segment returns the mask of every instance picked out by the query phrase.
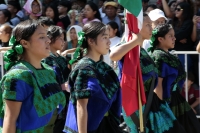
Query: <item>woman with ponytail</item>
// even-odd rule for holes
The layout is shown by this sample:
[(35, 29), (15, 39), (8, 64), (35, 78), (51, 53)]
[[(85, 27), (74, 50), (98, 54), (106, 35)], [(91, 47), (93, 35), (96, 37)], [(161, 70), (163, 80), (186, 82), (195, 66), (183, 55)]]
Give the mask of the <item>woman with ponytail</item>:
[(52, 122), (55, 122), (56, 117), (55, 119), (52, 114), (57, 112), (58, 105), (59, 107), (58, 113), (65, 105), (65, 97), (61, 90), (60, 86), (56, 80), (56, 76), (53, 70), (48, 65), (41, 63), (41, 59), (48, 57), (50, 52), (50, 47), (49, 45), (50, 41), (47, 36), (47, 32), (41, 24), (36, 21), (32, 20), (28, 20), (18, 24), (14, 29), (9, 44), (9, 45), (13, 47), (4, 54), (5, 68), (8, 72), (5, 74), (0, 83), (1, 88), (0, 95), (0, 130), (4, 133), (20, 133), (29, 132), (52, 133), (53, 129)]
[(111, 67), (102, 60), (102, 56), (108, 53), (110, 47), (109, 32), (108, 28), (103, 23), (94, 21), (85, 24), (83, 28), (83, 32), (78, 33), (79, 37), (78, 42), (79, 46), (75, 51), (73, 60), (70, 61), (71, 64), (76, 63), (75, 67), (71, 73), (70, 73), (68, 81), (71, 95), (64, 130), (64, 132), (69, 133), (120, 133), (119, 126), (119, 121), (121, 110), (121, 91), (119, 83), (117, 76)]
[(152, 47), (148, 48), (152, 52), (152, 56), (157, 68), (158, 68), (158, 84), (156, 88), (155, 87), (155, 91), (159, 98), (167, 102), (173, 113), (179, 122), (184, 128), (187, 133), (200, 133), (200, 124), (190, 106), (180, 93), (184, 83), (185, 79), (185, 72), (183, 67), (179, 59), (175, 56), (171, 54), (170, 54), (168, 50), (174, 48), (176, 38), (175, 37), (175, 33), (171, 25), (167, 24), (163, 24), (165, 25), (160, 25), (155, 28), (152, 33), (151, 42)]

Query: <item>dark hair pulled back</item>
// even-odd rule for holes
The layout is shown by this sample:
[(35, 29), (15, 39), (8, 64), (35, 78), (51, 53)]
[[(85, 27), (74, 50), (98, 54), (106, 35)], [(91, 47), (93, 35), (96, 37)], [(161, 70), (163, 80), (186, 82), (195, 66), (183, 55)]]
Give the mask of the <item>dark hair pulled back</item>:
[(147, 50), (150, 51), (153, 53), (153, 52), (159, 44), (158, 36), (159, 37), (165, 37), (166, 34), (172, 29), (173, 29), (172, 25), (170, 24), (164, 24), (156, 26), (152, 32), (151, 43), (152, 48), (151, 46), (150, 49)]
[(51, 41), (50, 45), (51, 44), (52, 44), (56, 41), (57, 37), (61, 36), (63, 33), (63, 31), (61, 27), (57, 26), (50, 26), (47, 31), (47, 35)]
[[(84, 25), (83, 29), (84, 37), (81, 42), (83, 42), (77, 46), (81, 49), (80, 52), (80, 56), (78, 56), (75, 62), (76, 62), (81, 59), (83, 58), (85, 51), (89, 49), (88, 40), (89, 39), (93, 39), (96, 43), (97, 37), (99, 34), (103, 34), (106, 30), (106, 25), (103, 24), (103, 23), (95, 21), (92, 22), (90, 22)], [(101, 58), (102, 60), (102, 57)]]
[(13, 29), (12, 36), (10, 40), (9, 45), (12, 46), (12, 49), (7, 51), (4, 55), (4, 59), (7, 64), (8, 64), (6, 68), (6, 70), (9, 70), (19, 59), (19, 55), (16, 49), (16, 46), (20, 46), (22, 47), (20, 43), (20, 42), (22, 39), (28, 41), (29, 41), (32, 35), (33, 35), (37, 28), (40, 24), (38, 21), (34, 20), (28, 20), (24, 21), (20, 23)]

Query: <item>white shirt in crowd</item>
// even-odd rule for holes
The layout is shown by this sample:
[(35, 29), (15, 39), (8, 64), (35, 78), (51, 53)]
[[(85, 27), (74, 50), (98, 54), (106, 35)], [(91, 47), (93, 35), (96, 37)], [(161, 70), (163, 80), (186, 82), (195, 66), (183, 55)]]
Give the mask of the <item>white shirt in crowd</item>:
[[(121, 39), (122, 38), (116, 36), (112, 38), (110, 38), (111, 43), (110, 45), (110, 49), (111, 51), (113, 47), (120, 43)], [(108, 54), (104, 55), (104, 62), (105, 62), (109, 65), (111, 65), (112, 62), (109, 56), (109, 52)]]
[(143, 43), (143, 48), (145, 49), (150, 56), (151, 54), (152, 53), (147, 51), (147, 50), (149, 50), (147, 49), (151, 47), (150, 42), (150, 40), (144, 40)]

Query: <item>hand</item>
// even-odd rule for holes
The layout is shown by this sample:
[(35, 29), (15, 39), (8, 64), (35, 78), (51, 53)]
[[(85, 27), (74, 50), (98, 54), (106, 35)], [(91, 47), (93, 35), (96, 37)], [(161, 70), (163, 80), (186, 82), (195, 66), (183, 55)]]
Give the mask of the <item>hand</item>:
[(199, 21), (200, 23), (200, 16), (198, 16), (194, 15), (193, 17), (193, 21), (192, 19), (194, 25), (196, 25)]
[(180, 42), (184, 44), (187, 43), (187, 39), (184, 39), (180, 40)]

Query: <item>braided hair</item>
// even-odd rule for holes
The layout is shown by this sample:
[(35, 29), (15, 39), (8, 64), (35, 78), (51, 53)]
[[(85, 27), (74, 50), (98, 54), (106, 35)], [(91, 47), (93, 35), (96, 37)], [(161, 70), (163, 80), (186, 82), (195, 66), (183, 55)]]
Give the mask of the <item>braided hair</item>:
[(47, 35), (51, 41), (50, 45), (51, 44), (55, 43), (55, 42), (57, 38), (58, 37), (62, 35), (63, 33), (63, 31), (61, 27), (57, 26), (50, 26), (47, 31)]

